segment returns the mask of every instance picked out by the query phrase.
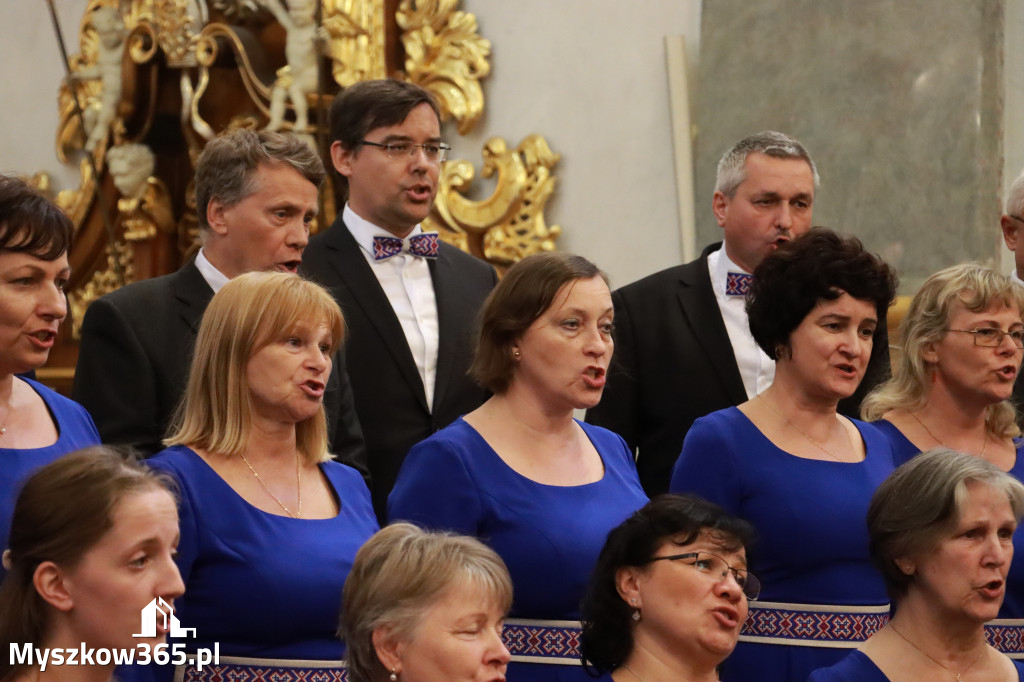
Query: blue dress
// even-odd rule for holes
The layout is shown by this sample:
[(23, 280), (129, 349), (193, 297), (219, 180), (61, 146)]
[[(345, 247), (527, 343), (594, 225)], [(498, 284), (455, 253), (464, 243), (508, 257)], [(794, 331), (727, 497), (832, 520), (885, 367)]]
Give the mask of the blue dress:
[[(538, 483), (512, 470), (468, 422), (460, 419), (413, 447), (402, 467), (388, 503), (388, 520), (407, 520), (431, 528), (452, 530), (482, 539), (500, 555), (509, 569), (514, 587), (514, 601), (509, 617), (544, 620), (579, 620), (581, 602), (592, 568), (609, 532), (647, 502), (632, 457), (621, 438), (608, 430), (577, 421), (601, 456), (605, 472), (600, 481), (578, 486), (555, 486)], [(582, 666), (513, 662), (508, 665), (507, 679), (535, 682), (578, 680), (590, 680)]]
[[(873, 491), (895, 469), (888, 440), (871, 425), (853, 420), (865, 444), (865, 459), (857, 464), (815, 460), (794, 456), (776, 447), (738, 408), (730, 407), (697, 420), (687, 435), (679, 458), (674, 467), (669, 491), (676, 493), (692, 493), (719, 504), (729, 512), (753, 523), (759, 535), (750, 553), (752, 569), (763, 585), (759, 601), (819, 605), (880, 606), (889, 603), (883, 579), (871, 564), (865, 516)], [(753, 680), (804, 682), (812, 670), (830, 665), (849, 653), (850, 649), (759, 643), (742, 641), (720, 668), (722, 682), (746, 682)]]
[[(855, 650), (839, 662), (832, 666), (814, 671), (806, 682), (889, 682), (889, 678), (881, 671), (873, 661), (859, 650)], [(1019, 680), (1024, 681), (1024, 663), (1013, 661), (1017, 671)]]
[(186, 589), (185, 595), (175, 601), (175, 610), (183, 628), (196, 628), (195, 638), (185, 639), (186, 651), (210, 647), (219, 642), (221, 656), (289, 659), (338, 660), (344, 657), (344, 647), (335, 634), (338, 626), (343, 585), (358, 549), (378, 528), (366, 484), (358, 471), (332, 460), (318, 465), (336, 498), (339, 509), (337, 516), (329, 519), (299, 519), (267, 513), (249, 504), (196, 453), (185, 446), (172, 446), (147, 461), (153, 468), (173, 474), (180, 487), (179, 513), (181, 534), (177, 561)]
[[(1003, 603), (998, 615), (998, 619), (1024, 619), (1024, 560), (1018, 560), (1011, 563), (1007, 578), (1006, 591)], [(872, 422), (890, 441), (894, 454), (896, 465), (904, 464), (922, 451), (915, 445), (892, 423), (885, 419)], [(1016, 450), (1016, 461), (1008, 473), (1020, 481), (1024, 481), (1024, 438), (1014, 438), (1014, 443)], [(1024, 530), (1019, 530), (1013, 535), (1014, 558), (1024, 557)]]
[[(100, 444), (100, 437), (92, 420), (83, 407), (33, 380), (17, 377), (14, 381), (25, 381), (44, 401), (58, 433), (56, 442), (46, 447), (23, 449), (0, 448), (0, 552), (7, 548), (13, 511), (17, 495), (23, 482), (37, 469), (72, 451)], [(0, 566), (0, 581), (7, 572)]]

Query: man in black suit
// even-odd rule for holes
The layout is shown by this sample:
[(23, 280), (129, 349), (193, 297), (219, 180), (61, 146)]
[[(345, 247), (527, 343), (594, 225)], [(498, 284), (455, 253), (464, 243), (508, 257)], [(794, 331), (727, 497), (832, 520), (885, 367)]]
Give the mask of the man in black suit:
[(423, 233), (419, 223), (427, 217), (437, 190), (439, 170), (449, 148), (440, 139), (440, 112), (430, 94), (415, 85), (390, 79), (356, 83), (335, 97), (330, 110), (332, 162), (348, 189), (348, 200), (331, 229), (312, 238), (302, 271), (330, 289), (342, 307), (348, 326), (347, 367), (366, 444), (375, 508), (383, 521), (387, 499), (408, 450), (418, 442), (483, 403), (487, 394), (466, 376), (473, 352), (472, 338), (477, 312), (498, 279), (492, 266), (438, 240), (437, 235)]
[[(723, 229), (724, 241), (707, 247), (698, 260), (658, 272), (614, 292), (616, 344), (613, 366), (600, 404), (588, 411), (587, 420), (619, 433), (637, 454), (637, 467), (644, 490), (651, 496), (666, 491), (686, 433), (697, 417), (747, 401), (768, 386), (774, 378), (774, 364), (755, 343), (747, 325), (744, 298), (751, 273), (778, 245), (806, 232), (811, 227), (814, 196), (819, 179), (813, 160), (801, 143), (779, 132), (762, 132), (739, 141), (719, 162), (712, 207), (718, 223)], [(877, 338), (868, 372), (857, 395), (840, 404), (840, 411), (855, 416), (863, 390), (880, 380), (888, 363), (887, 337), (883, 330)]]
[[(202, 247), (196, 257), (171, 274), (131, 284), (92, 302), (85, 316), (72, 396), (91, 413), (104, 442), (131, 445), (146, 454), (157, 452), (186, 385), (197, 331), (203, 314), (215, 291), (230, 279), (245, 272), (259, 270), (297, 271), (308, 239), (309, 224), (316, 214), (318, 189), (325, 175), (323, 164), (312, 148), (291, 134), (239, 130), (209, 142), (196, 164), (195, 186)], [(344, 356), (336, 356), (324, 399), (333, 451), (339, 460), (366, 472), (364, 448), (343, 363)]]

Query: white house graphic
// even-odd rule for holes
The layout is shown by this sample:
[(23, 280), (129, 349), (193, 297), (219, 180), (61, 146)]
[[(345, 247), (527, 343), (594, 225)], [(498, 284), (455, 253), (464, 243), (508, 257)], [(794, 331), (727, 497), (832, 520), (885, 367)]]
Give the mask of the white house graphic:
[(160, 597), (153, 599), (147, 606), (142, 609), (141, 616), (142, 625), (140, 634), (134, 634), (133, 637), (142, 637), (149, 638), (157, 636), (157, 617), (163, 617), (162, 625), (164, 630), (169, 630), (169, 635), (173, 637), (182, 637), (195, 636), (196, 628), (182, 628), (178, 619), (173, 613), (172, 607)]

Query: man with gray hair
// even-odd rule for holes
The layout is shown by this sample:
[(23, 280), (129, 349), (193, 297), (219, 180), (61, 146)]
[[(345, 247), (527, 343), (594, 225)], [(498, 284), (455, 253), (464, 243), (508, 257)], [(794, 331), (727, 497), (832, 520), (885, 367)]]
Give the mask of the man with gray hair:
[(1005, 213), (1001, 218), (1000, 222), (1005, 243), (1008, 249), (1014, 253), (1015, 265), (1010, 277), (1019, 284), (1024, 285), (1024, 241), (1024, 171), (1014, 181), (1011, 186), (1006, 201)]
[[(201, 247), (196, 256), (174, 273), (131, 284), (94, 301), (84, 315), (80, 348), (72, 396), (90, 412), (105, 443), (128, 444), (149, 455), (163, 448), (162, 439), (186, 386), (197, 329), (210, 299), (227, 281), (245, 272), (263, 270), (297, 272), (317, 209), (318, 189), (326, 175), (320, 158), (307, 144), (293, 134), (239, 129), (209, 142), (196, 163), (195, 188)], [(324, 398), (332, 450), (339, 460), (366, 473), (364, 447), (341, 354), (336, 355)]]
[[(587, 412), (587, 420), (619, 433), (636, 454), (638, 472), (645, 491), (651, 496), (667, 490), (672, 468), (679, 455), (685, 435), (697, 417), (750, 400), (773, 382), (775, 363), (756, 345), (747, 323), (744, 299), (754, 270), (777, 246), (806, 232), (811, 227), (814, 198), (819, 178), (814, 162), (801, 143), (780, 132), (765, 131), (741, 140), (720, 159), (712, 202), (714, 214), (723, 231), (724, 243), (710, 244), (696, 261), (658, 272), (614, 292), (616, 339), (615, 356), (601, 403)], [(860, 390), (853, 405), (840, 404), (841, 412), (855, 414)]]

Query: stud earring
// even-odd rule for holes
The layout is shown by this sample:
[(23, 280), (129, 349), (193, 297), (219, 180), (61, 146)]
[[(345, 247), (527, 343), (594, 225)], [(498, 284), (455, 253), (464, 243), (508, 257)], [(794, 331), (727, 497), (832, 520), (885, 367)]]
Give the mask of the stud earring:
[(520, 351), (518, 349), (514, 349), (513, 352), (513, 356), (516, 360), (520, 359), (521, 355)]
[(390, 682), (397, 682), (398, 678), (397, 672), (393, 668), (392, 670), (389, 677)]

